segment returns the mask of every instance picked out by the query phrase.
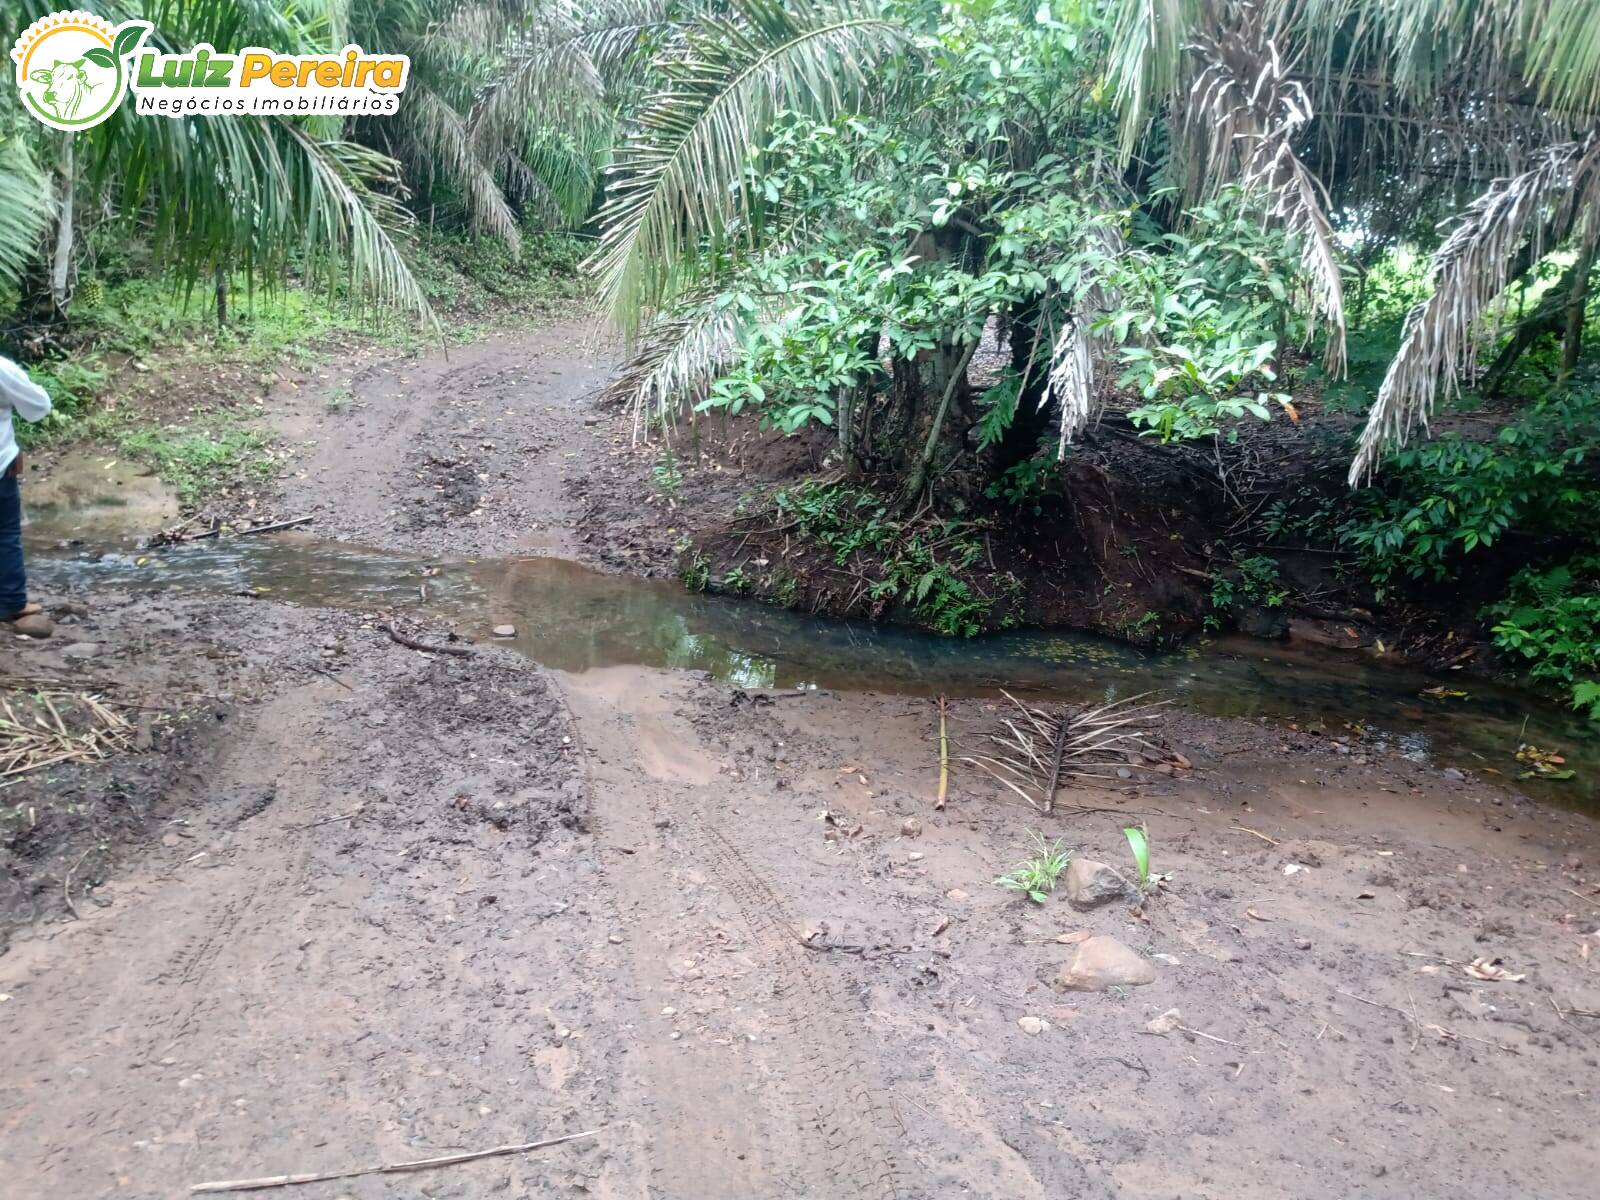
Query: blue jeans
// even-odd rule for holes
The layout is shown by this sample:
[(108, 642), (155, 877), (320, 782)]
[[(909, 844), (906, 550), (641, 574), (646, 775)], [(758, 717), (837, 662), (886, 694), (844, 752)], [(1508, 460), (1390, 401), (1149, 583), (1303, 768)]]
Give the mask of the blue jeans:
[(21, 537), (21, 498), (19, 482), (15, 474), (0, 475), (0, 616), (10, 615), (21, 610), (27, 602), (27, 591)]

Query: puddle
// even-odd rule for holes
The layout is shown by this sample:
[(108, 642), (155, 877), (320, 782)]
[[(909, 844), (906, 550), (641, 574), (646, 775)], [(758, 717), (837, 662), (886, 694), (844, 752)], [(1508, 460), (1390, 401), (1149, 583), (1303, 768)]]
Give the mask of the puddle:
[[(1541, 798), (1591, 811), (1600, 810), (1600, 743), (1584, 720), (1554, 704), (1484, 681), (1436, 677), (1334, 653), (1296, 656), (1247, 640), (1154, 655), (1085, 634), (1024, 632), (957, 641), (894, 627), (809, 617), (748, 602), (689, 593), (675, 582), (605, 574), (556, 558), (528, 558), (440, 563), (292, 535), (229, 538), (143, 553), (105, 542), (62, 548), (62, 526), (40, 519), (29, 531), (31, 570), (45, 586), (90, 585), (258, 594), (296, 603), (358, 609), (392, 608), (456, 622), (466, 636), (482, 637), (496, 624), (513, 623), (519, 633), (509, 644), (547, 666), (571, 672), (624, 664), (703, 670), (722, 682), (747, 687), (817, 687), (924, 694), (992, 694), (1001, 686), (1077, 701), (1106, 701), (1153, 690), (1209, 714), (1293, 722), (1340, 737), (1355, 723), (1418, 762), (1516, 773), (1512, 756), (1519, 739), (1562, 748), (1579, 775), (1572, 783), (1525, 785)], [(1468, 690), (1466, 700), (1436, 700), (1420, 693), (1441, 682)]]
[(29, 478), (25, 484), (26, 509), (31, 522), (48, 527), (54, 537), (115, 536), (131, 529), (151, 532), (178, 519), (179, 509), (175, 496), (147, 467), (110, 452), (97, 455), (75, 453), (63, 457), (42, 481)]

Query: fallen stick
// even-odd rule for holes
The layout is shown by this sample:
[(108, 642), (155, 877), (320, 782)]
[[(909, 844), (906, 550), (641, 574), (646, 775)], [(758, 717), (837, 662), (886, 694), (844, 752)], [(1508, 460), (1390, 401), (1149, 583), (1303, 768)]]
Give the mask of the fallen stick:
[(545, 1140), (500, 1146), (490, 1149), (398, 1163), (378, 1165), (337, 1172), (291, 1174), (251, 1179), (207, 1182), (191, 1185), (190, 1194), (230, 1192), (273, 1188), (346, 1179), (375, 1174), (393, 1174), (459, 1164), (492, 1157), (525, 1153), (599, 1135), (602, 1130), (598, 1129)]
[(392, 623), (383, 625), (384, 630), (392, 641), (407, 648), (427, 653), (439, 653), (462, 657), (473, 657), (473, 651), (469, 648), (425, 643), (397, 632)]
[(348, 812), (337, 814), (318, 820), (285, 827), (286, 831), (293, 831), (313, 828), (344, 820), (352, 820), (364, 811), (364, 805), (359, 805)]
[(949, 742), (947, 732), (947, 702), (945, 696), (941, 694), (938, 699), (940, 752), (939, 753), (939, 784), (935, 806), (935, 810), (943, 810), (946, 805), (948, 782)]
[(1055, 795), (1059, 787), (1063, 757), (1066, 748), (1071, 719), (1067, 709), (1063, 708), (1060, 713), (1054, 743), (1050, 769), (1043, 796), (1045, 812), (1050, 812), (1053, 808)]
[(1231, 827), (1239, 832), (1245, 833), (1258, 838), (1275, 847), (1280, 844), (1278, 840), (1252, 829), (1237, 825)]
[(1341, 989), (1336, 989), (1337, 993), (1367, 1005), (1392, 1012), (1412, 1022), (1418, 1027), (1419, 1033), (1424, 1030), (1435, 1034), (1443, 1041), (1466, 1040), (1496, 1048), (1505, 1052), (1520, 1055), (1520, 1051), (1516, 1047), (1456, 1031), (1432, 1022), (1423, 1023), (1414, 1013), (1398, 1007), (1363, 997)]
[(81, 920), (81, 916), (71, 896), (70, 887), (72, 876), (91, 851), (93, 847), (86, 849), (73, 865), (66, 873), (63, 882), (64, 900), (74, 919)]
[[(277, 522), (266, 525), (240, 529), (228, 529), (230, 536), (244, 536), (284, 530), (310, 523), (315, 517), (308, 516)], [(218, 526), (203, 532), (176, 538), (175, 542), (179, 544), (192, 541), (220, 537), (225, 526)]]

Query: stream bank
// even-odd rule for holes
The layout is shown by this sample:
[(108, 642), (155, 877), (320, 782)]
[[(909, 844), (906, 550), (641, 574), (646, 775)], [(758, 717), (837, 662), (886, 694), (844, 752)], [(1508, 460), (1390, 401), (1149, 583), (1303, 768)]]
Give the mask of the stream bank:
[[(659, 588), (552, 560), (487, 560), (526, 549), (611, 566), (650, 559), (646, 532), (676, 512), (636, 497), (629, 516), (627, 432), (585, 400), (600, 370), (567, 329), (527, 335), (470, 365), (427, 360), (379, 367), (366, 381), (365, 408), (309, 398), (282, 419), (297, 465), (279, 484), (287, 514), (313, 513), (315, 534), (372, 550), (283, 535), (157, 554), (36, 546), (44, 596), (63, 616), (62, 637), (7, 646), (6, 672), (106, 690), (155, 712), (149, 752), (32, 773), (0, 796), (56, 820), (8, 842), (6, 866), (33, 919), (0, 958), (0, 1031), (15, 1104), (0, 1118), (0, 1157), (16, 1196), (167, 1197), (201, 1180), (407, 1159), (601, 1127), (603, 1134), (546, 1154), (318, 1190), (357, 1197), (1581, 1196), (1599, 1165), (1590, 1122), (1600, 1009), (1600, 829), (1392, 740), (1381, 748), (1336, 725), (1316, 732), (1302, 719), (1327, 700), (1310, 662), (1273, 725), (1173, 707), (1159, 736), (1191, 765), (1109, 787), (1072, 785), (1051, 815), (1028, 806), (958, 759), (1001, 714), (994, 685), (1076, 679), (1080, 697), (1142, 689), (1140, 667), (1107, 644), (942, 644)], [(1130, 871), (1122, 826), (1148, 829), (1156, 871), (1172, 875), (1160, 896), (1078, 912), (1058, 893), (1041, 906), (991, 884), (1024, 854), (1028, 830)], [(1104, 994), (1060, 992), (1051, 984), (1083, 932), (1121, 939), (1153, 968), (1154, 982)], [(949, 808), (932, 808), (939, 742), (930, 692), (972, 693), (949, 706), (957, 752)], [(473, 651), (433, 656), (395, 644), (382, 627), (398, 617), (419, 639)], [(1214, 695), (1245, 693), (1254, 662), (1216, 680)], [(1475, 978), (1460, 965), (1483, 957), (1521, 980)], [(1154, 664), (1169, 680), (1212, 668), (1182, 659)], [(1159, 1036), (1147, 1026), (1174, 1006), (1183, 1026)], [(968, 646), (960, 662), (928, 660), (935, 645)]]

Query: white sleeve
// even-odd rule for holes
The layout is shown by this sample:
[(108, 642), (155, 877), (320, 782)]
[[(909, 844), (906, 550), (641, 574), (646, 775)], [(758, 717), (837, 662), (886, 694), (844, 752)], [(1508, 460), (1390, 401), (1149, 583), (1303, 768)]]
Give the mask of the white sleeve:
[(43, 419), (51, 410), (51, 402), (48, 393), (32, 381), (22, 368), (7, 358), (0, 357), (0, 402), (8, 405), (31, 424)]

